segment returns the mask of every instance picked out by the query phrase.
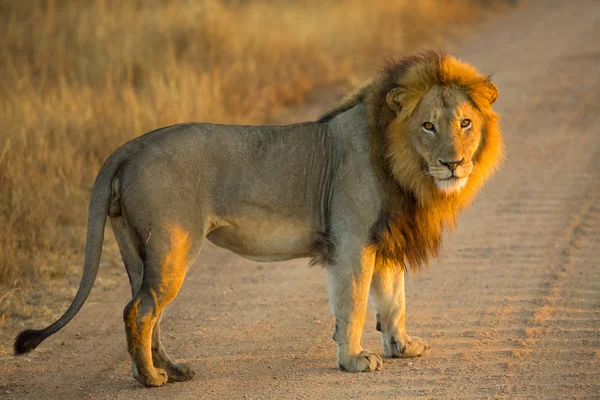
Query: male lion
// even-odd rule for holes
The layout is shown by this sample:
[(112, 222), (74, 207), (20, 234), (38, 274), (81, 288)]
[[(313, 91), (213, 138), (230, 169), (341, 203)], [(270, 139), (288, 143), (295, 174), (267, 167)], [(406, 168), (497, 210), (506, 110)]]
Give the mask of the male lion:
[(159, 325), (163, 309), (175, 298), (189, 266), (196, 260), (205, 237), (215, 244), (252, 260), (277, 261), (307, 256), (326, 265), (335, 324), (334, 339), (337, 345), (337, 366), (351, 372), (380, 370), (382, 358), (360, 346), (368, 296), (376, 310), (385, 357), (412, 357), (422, 355), (430, 346), (421, 339), (409, 336), (405, 329), (404, 271), (407, 264), (415, 271), (440, 251), (442, 229), (454, 227), (458, 212), (467, 206), (502, 160), (503, 146), (497, 118), (491, 107), (499, 94), (496, 87), (469, 65), (447, 54), (428, 52), (391, 64), (378, 76), (316, 122), (285, 126), (234, 126), (205, 124), (177, 125), (153, 131), (127, 143), (111, 155), (100, 170), (92, 189), (83, 277), (74, 301), (60, 319), (45, 329), (21, 331), (14, 344), (15, 355), (26, 354), (74, 318), (91, 291), (98, 269), (107, 214), (130, 279), (133, 298), (123, 311), (133, 375), (142, 385), (153, 386), (190, 379), (194, 374), (189, 365), (173, 363), (161, 344)]

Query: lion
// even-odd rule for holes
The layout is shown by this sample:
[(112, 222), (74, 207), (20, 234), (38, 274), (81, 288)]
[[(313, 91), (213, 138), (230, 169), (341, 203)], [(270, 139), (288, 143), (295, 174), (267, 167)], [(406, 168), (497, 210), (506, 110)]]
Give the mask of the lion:
[(77, 314), (91, 291), (99, 266), (105, 223), (108, 216), (130, 280), (132, 296), (123, 313), (133, 376), (143, 385), (160, 386), (169, 381), (186, 381), (195, 375), (190, 365), (172, 362), (160, 340), (160, 321), (165, 307), (176, 297), (189, 267), (196, 261), (205, 238), (250, 260), (265, 262), (307, 257), (326, 268), (335, 327), (333, 337), (337, 347), (337, 367), (352, 372), (380, 370), (383, 359), (376, 353), (362, 349), (361, 338), (368, 299), (376, 309), (376, 328), (381, 334), (384, 358), (416, 357), (425, 354), (430, 346), (424, 339), (409, 336), (405, 328), (405, 303), (404, 280), (407, 267), (416, 272), (440, 253), (442, 232), (454, 228), (458, 216), (503, 161), (503, 144), (496, 114), (492, 109), (499, 89), (473, 67), (448, 54), (429, 51), (388, 64), (376, 78), (364, 85), (317, 121), (285, 126), (234, 126), (199, 123), (177, 125), (152, 131), (123, 145), (108, 158), (99, 171), (91, 193), (83, 275), (78, 291), (68, 310), (58, 320), (43, 330), (25, 330), (15, 339), (14, 354), (26, 354), (64, 326)]

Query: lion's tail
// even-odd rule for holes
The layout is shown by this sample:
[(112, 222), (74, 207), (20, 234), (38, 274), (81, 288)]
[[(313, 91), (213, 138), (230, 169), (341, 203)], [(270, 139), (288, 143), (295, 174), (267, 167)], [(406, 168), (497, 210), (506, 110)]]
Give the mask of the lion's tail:
[(112, 195), (112, 181), (121, 163), (132, 151), (135, 146), (127, 144), (115, 152), (105, 161), (98, 174), (92, 189), (88, 215), (88, 226), (86, 240), (85, 257), (82, 278), (76, 296), (67, 310), (59, 319), (49, 326), (40, 330), (24, 330), (16, 338), (14, 344), (14, 355), (23, 355), (32, 351), (44, 340), (64, 327), (78, 312), (83, 305), (90, 293), (98, 273), (104, 235), (104, 229)]

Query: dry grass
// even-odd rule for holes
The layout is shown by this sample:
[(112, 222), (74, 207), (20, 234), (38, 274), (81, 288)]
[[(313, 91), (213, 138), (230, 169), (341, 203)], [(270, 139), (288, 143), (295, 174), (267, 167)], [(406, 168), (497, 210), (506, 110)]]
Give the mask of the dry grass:
[(38, 2), (17, 0), (0, 2), (0, 208), (0, 303), (20, 292), (17, 288), (80, 271), (88, 197), (95, 174), (104, 159), (122, 143), (153, 128), (186, 121), (206, 121), (236, 123), (268, 123), (274, 121), (282, 109), (300, 104), (313, 89), (327, 84), (356, 80), (357, 72), (371, 69), (385, 57), (410, 52), (424, 45), (439, 45), (448, 34), (457, 35), (468, 30), (489, 5), (473, 0), (384, 0), (316, 1), (252, 0), (176, 1), (62, 0)]

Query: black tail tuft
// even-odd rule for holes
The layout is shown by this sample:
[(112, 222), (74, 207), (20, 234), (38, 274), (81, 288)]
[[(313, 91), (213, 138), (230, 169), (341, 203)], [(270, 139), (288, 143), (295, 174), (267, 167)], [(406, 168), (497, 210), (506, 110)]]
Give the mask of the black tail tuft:
[(14, 344), (14, 355), (18, 356), (28, 354), (38, 346), (46, 337), (42, 330), (33, 330), (29, 329), (21, 332), (16, 338)]

